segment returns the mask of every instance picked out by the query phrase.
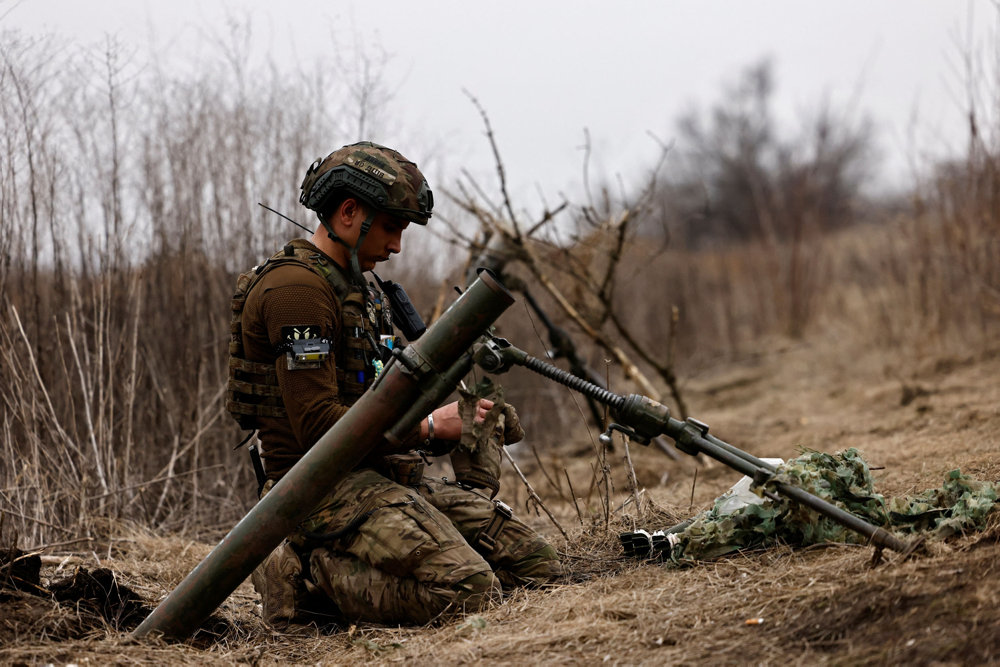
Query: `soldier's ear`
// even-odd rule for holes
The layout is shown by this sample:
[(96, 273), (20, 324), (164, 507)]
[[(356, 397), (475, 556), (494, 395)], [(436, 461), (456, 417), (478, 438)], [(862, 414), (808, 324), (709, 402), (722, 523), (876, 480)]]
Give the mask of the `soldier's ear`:
[(349, 228), (355, 225), (360, 225), (364, 220), (367, 213), (362, 203), (353, 197), (347, 197), (341, 204), (336, 211), (335, 215), (339, 217), (341, 224)]

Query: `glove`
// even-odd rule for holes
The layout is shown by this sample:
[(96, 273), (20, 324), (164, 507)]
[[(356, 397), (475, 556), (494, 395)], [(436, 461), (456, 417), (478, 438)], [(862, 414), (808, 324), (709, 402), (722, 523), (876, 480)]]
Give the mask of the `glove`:
[[(518, 442), (525, 436), (514, 406), (504, 404), (501, 399), (496, 402), (482, 423), (473, 423), (470, 416), (468, 420), (470, 427), (463, 430), (462, 440), (452, 451), (450, 456), (457, 481), (477, 488), (489, 489), (491, 499), (498, 494), (500, 486), (501, 447)], [(473, 415), (479, 398), (472, 395), (466, 407), (466, 397), (464, 393), (460, 405), (464, 423), (467, 415)]]

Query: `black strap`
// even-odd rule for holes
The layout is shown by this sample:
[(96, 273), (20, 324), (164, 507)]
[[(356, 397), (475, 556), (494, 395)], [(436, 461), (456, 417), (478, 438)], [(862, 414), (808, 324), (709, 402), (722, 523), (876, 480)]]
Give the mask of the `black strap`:
[(256, 429), (251, 429), (248, 435), (233, 448), (234, 451), (238, 449), (248, 442), (253, 436), (257, 432)]
[(487, 526), (480, 532), (476, 539), (476, 545), (485, 551), (485, 553), (492, 553), (496, 548), (497, 544), (496, 540), (506, 524), (513, 516), (512, 509), (502, 501), (494, 500), (494, 511)]
[(255, 443), (248, 448), (248, 450), (258, 484), (258, 498), (260, 498), (265, 484), (267, 480), (257, 444)]

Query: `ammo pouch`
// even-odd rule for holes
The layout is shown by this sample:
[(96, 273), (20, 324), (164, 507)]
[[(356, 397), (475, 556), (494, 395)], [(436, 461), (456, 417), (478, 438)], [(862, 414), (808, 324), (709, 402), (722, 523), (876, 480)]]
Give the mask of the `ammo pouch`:
[(385, 475), (398, 484), (405, 486), (415, 486), (420, 483), (423, 477), (425, 462), (421, 456), (411, 452), (412, 453), (388, 455), (383, 457)]
[[(352, 402), (362, 395), (374, 379), (375, 375), (371, 360), (376, 353), (368, 341), (372, 334), (371, 323), (367, 322), (364, 294), (355, 288), (342, 298), (341, 313), (341, 335), (336, 368), (338, 386), (342, 394)], [(376, 339), (379, 331), (374, 331)]]

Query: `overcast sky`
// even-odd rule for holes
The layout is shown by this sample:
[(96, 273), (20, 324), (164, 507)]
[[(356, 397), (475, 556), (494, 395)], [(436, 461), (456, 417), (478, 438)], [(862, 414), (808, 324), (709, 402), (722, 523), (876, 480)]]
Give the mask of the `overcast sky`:
[[(834, 107), (870, 115), (878, 127), (886, 171), (898, 182), (911, 158), (961, 147), (965, 135), (961, 51), (967, 47), (981, 54), (993, 48), (997, 12), (991, 0), (770, 0), (634, 1), (550, 0), (490, 2), (463, 0), (353, 2), (331, 0), (276, 3), (264, 0), (217, 2), (199, 0), (0, 0), (0, 26), (35, 33), (53, 31), (83, 43), (97, 41), (108, 33), (143, 50), (151, 39), (174, 57), (197, 58), (197, 42), (210, 30), (224, 31), (226, 14), (250, 18), (255, 35), (254, 54), (278, 61), (333, 52), (332, 43), (355, 35), (393, 55), (384, 76), (395, 92), (389, 116), (398, 122), (397, 148), (421, 163), (421, 151), (435, 152), (438, 178), (454, 178), (461, 166), (489, 178), (492, 161), (479, 116), (463, 89), (476, 96), (489, 114), (515, 191), (530, 199), (539, 188), (551, 199), (580, 181), (584, 129), (590, 130), (595, 162), (607, 174), (632, 178), (650, 165), (659, 151), (651, 133), (664, 142), (674, 138), (676, 118), (691, 108), (707, 108), (746, 66), (770, 56), (776, 76), (775, 109), (789, 122), (829, 101)], [(331, 137), (329, 147), (317, 147), (317, 155), (357, 137)]]

